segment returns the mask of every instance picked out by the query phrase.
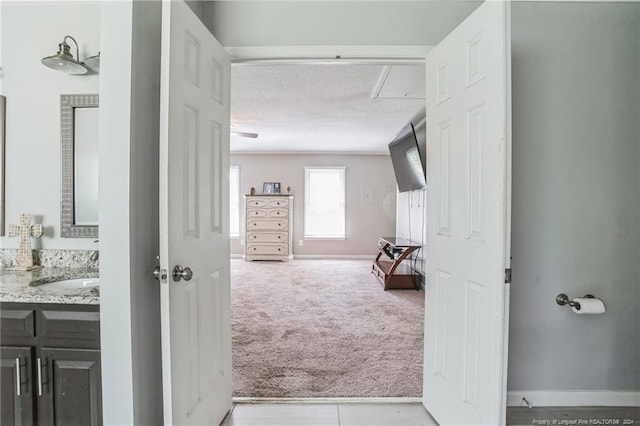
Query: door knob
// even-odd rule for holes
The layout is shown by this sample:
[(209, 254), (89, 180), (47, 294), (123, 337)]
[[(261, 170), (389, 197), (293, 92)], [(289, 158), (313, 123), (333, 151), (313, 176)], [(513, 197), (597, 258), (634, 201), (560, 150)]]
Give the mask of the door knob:
[(167, 281), (167, 270), (165, 269), (161, 269), (160, 266), (156, 266), (154, 270), (153, 269), (153, 274), (154, 278), (162, 283), (166, 283)]
[(190, 267), (185, 267), (184, 269), (181, 265), (176, 265), (173, 270), (172, 274), (174, 282), (178, 282), (183, 279), (186, 281), (190, 281), (193, 276), (193, 273)]

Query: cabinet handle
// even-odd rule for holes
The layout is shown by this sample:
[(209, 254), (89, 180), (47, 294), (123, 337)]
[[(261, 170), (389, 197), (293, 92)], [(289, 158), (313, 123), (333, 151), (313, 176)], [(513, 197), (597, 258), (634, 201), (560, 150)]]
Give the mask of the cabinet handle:
[(20, 357), (16, 358), (16, 394), (17, 396), (21, 396), (21, 383), (20, 364)]
[(43, 383), (42, 382), (42, 366), (41, 359), (39, 356), (37, 359), (37, 363), (38, 383), (38, 396), (42, 396)]

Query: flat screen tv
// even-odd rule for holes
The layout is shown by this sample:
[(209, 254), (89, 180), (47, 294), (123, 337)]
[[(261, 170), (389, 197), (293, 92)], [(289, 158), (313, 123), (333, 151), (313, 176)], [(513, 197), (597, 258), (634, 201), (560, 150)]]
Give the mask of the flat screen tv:
[[(418, 140), (417, 133), (421, 135), (426, 130), (423, 125), (416, 129), (412, 123), (408, 123), (388, 146), (396, 179), (399, 192), (405, 192), (413, 190), (425, 188), (425, 179), (426, 173), (424, 152), (426, 144), (420, 144)], [(419, 138), (426, 143), (426, 133), (424, 138)]]

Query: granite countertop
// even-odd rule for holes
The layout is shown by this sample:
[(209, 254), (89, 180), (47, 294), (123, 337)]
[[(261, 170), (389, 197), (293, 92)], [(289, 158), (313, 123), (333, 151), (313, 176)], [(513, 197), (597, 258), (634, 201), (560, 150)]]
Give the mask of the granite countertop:
[(100, 305), (99, 287), (79, 289), (67, 289), (43, 290), (39, 285), (62, 280), (80, 278), (95, 278), (99, 276), (98, 269), (54, 267), (46, 267), (30, 272), (0, 270), (0, 302), (29, 303), (81, 304)]

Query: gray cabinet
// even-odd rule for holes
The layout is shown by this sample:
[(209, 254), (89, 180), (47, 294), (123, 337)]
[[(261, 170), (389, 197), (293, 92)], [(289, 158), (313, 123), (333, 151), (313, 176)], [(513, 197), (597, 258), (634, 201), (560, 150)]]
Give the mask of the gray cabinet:
[(0, 424), (4, 426), (30, 425), (34, 424), (34, 390), (32, 377), (33, 367), (32, 347), (19, 347), (1, 346), (0, 351)]
[(2, 425), (37, 425), (47, 426), (102, 425), (100, 344), (99, 325), (99, 307), (95, 305), (66, 305), (2, 303), (0, 312), (1, 354), (0, 380), (2, 388), (0, 414)]
[(96, 426), (102, 424), (100, 350), (76, 349), (42, 348), (39, 354), (45, 362), (42, 367), (43, 383), (42, 395), (38, 400), (38, 425), (87, 425)]

